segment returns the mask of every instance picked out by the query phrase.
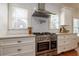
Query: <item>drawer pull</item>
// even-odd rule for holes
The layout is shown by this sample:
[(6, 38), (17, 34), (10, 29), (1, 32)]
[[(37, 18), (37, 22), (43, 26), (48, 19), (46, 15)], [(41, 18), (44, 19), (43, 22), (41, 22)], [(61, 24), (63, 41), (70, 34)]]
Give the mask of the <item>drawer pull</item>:
[(65, 48), (64, 47), (64, 49), (65, 49)]
[(50, 54), (47, 54), (47, 56), (50, 56)]
[(17, 51), (21, 51), (23, 49), (17, 49)]
[(63, 42), (66, 43), (66, 41)]
[(66, 36), (63, 37), (66, 38)]
[(18, 41), (16, 42), (21, 43), (23, 41)]

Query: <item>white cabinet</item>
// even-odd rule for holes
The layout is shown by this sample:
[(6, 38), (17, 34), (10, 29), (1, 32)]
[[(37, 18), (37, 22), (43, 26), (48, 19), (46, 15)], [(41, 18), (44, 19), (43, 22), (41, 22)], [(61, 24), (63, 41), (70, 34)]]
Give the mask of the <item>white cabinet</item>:
[(35, 36), (27, 36), (25, 37), (16, 37), (4, 38), (0, 38), (0, 55), (3, 56), (34, 56), (35, 54)]
[(59, 53), (71, 50), (77, 48), (77, 45), (76, 34), (58, 34), (57, 47), (57, 51), (58, 55)]

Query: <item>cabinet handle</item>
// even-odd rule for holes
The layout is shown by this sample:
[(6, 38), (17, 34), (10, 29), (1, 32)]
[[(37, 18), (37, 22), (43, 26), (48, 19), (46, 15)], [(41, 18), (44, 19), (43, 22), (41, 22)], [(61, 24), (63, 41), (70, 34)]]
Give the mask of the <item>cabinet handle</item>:
[(65, 36), (64, 37), (65, 39)]
[(47, 56), (50, 56), (50, 54), (47, 54)]
[(64, 47), (64, 49), (65, 49), (65, 48)]
[(23, 49), (17, 49), (17, 51), (21, 51)]
[(23, 41), (18, 41), (16, 42), (21, 43)]
[(65, 40), (64, 43), (66, 42)]

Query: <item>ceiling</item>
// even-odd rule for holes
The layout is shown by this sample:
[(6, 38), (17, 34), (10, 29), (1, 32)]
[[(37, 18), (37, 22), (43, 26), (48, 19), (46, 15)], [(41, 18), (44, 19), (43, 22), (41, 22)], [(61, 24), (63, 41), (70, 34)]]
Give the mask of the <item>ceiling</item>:
[(79, 3), (52, 3), (52, 5), (63, 7), (65, 6), (75, 8), (79, 8)]
[(64, 6), (75, 8), (79, 8), (79, 3), (64, 3)]

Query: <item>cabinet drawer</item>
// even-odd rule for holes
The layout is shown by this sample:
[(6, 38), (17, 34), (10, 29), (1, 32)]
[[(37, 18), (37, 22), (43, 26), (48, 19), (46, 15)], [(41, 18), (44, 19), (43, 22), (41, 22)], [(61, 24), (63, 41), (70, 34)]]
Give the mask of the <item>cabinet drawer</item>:
[(58, 36), (58, 39), (64, 39), (65, 37), (63, 34), (62, 36)]
[(58, 49), (58, 53), (64, 52), (69, 50), (70, 48), (70, 46), (68, 45), (62, 45), (64, 46), (59, 46)]
[(71, 48), (72, 50), (71, 45), (65, 45), (63, 46), (59, 46), (58, 49), (58, 53), (59, 53), (71, 50)]
[(64, 46), (65, 48), (64, 52), (65, 51), (68, 51), (76, 48), (77, 45), (74, 43), (73, 44), (71, 43), (69, 44), (68, 44)]
[[(35, 42), (35, 38), (28, 37), (26, 38), (17, 38), (11, 39), (13, 38), (9, 39), (7, 39), (3, 40), (5, 39), (1, 40), (0, 39), (1, 45), (8, 45), (14, 44), (25, 43), (31, 42)], [(4, 44), (4, 43), (5, 43), (6, 44)]]
[(13, 44), (17, 44), (17, 39), (3, 39), (1, 40), (0, 41), (0, 45), (4, 45)]
[(71, 44), (73, 43), (65, 45), (65, 50), (63, 51), (67, 51), (72, 50), (72, 45)]
[(35, 51), (35, 46), (33, 45), (29, 45), (27, 46), (12, 46), (6, 47), (8, 46), (4, 47), (3, 48), (3, 55), (14, 55), (14, 54), (26, 52)]
[(57, 52), (58, 54), (65, 51), (66, 48), (64, 46), (60, 46), (57, 48)]
[(78, 46), (76, 42), (75, 41), (72, 45), (71, 43), (71, 48), (74, 49), (76, 49)]
[(57, 39), (68, 39), (73, 37), (73, 35), (62, 35), (57, 37), (59, 38)]
[(26, 43), (31, 42), (35, 42), (35, 38), (33, 37), (26, 37), (28, 38), (24, 38), (18, 39), (17, 43)]
[[(63, 45), (62, 46), (58, 46), (58, 53), (65, 52), (65, 51), (68, 51), (77, 48), (77, 44), (73, 42), (69, 44)], [(72, 44), (73, 43), (73, 44)]]
[(70, 43), (74, 40), (70, 39), (61, 39), (63, 40), (58, 40), (57, 44), (58, 42), (58, 46), (65, 45)]

